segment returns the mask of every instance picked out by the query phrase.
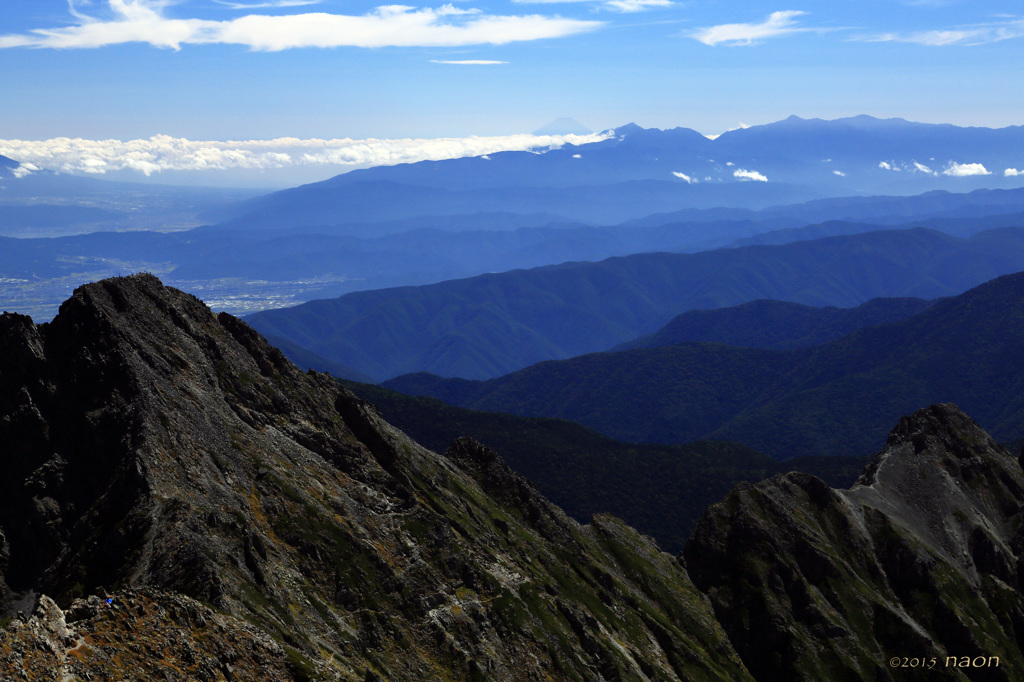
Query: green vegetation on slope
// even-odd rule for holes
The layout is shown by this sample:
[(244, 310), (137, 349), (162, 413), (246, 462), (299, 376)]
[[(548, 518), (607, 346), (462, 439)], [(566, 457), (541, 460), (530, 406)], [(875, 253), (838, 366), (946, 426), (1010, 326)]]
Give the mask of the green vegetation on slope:
[(530, 479), (544, 495), (581, 522), (596, 513), (609, 512), (656, 539), (665, 551), (679, 552), (706, 507), (722, 498), (739, 481), (758, 481), (780, 472), (797, 470), (817, 475), (836, 487), (848, 487), (857, 478), (867, 459), (860, 457), (810, 457), (780, 462), (747, 447), (723, 441), (703, 441), (680, 445), (629, 444), (613, 440), (578, 424), (564, 420), (533, 418), (457, 408), (432, 398), (410, 397), (372, 385), (343, 382), (354, 393), (376, 404), (386, 419), (426, 447), (442, 453), (455, 438), (467, 435), (497, 450), (513, 469)]

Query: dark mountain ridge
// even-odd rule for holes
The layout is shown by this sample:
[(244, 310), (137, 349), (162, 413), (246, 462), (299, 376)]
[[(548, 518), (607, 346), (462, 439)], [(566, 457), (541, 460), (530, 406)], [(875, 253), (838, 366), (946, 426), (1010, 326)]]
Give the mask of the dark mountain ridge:
[(954, 297), (939, 301), (923, 312), (899, 322), (864, 328), (826, 344), (801, 350), (781, 351), (697, 343), (585, 355), (568, 360), (544, 362), (497, 379), (477, 382), (417, 374), (386, 381), (382, 386), (414, 395), (429, 395), (461, 407), (575, 421), (614, 438), (631, 442), (681, 443), (708, 438), (737, 442), (778, 458), (831, 454), (858, 455), (876, 450), (885, 435), (878, 425), (891, 422), (917, 405), (937, 400), (953, 400), (971, 411), (994, 436), (1006, 442), (1021, 437), (1024, 420), (1024, 350), (1024, 273), (1003, 276)]
[(875, 297), (916, 297), (929, 299), (956, 294), (997, 276), (1024, 269), (1024, 229), (991, 230), (963, 240), (925, 229), (852, 235), (777, 246), (755, 246), (687, 254), (654, 253), (612, 258), (596, 263), (571, 263), (444, 282), (432, 285), (352, 293), (333, 300), (313, 301), (293, 308), (258, 313), (245, 318), (261, 332), (286, 339), (321, 356), (380, 380), (406, 373), (424, 371), (443, 376), (480, 379), (499, 376), (543, 360), (566, 358), (605, 349), (655, 331), (686, 310), (724, 307), (764, 298), (821, 306), (853, 307)]
[(675, 345), (690, 342), (722, 343), (733, 346), (782, 350), (816, 346), (841, 337), (862, 328), (899, 321), (914, 316), (931, 306), (934, 302), (916, 298), (875, 298), (853, 308), (816, 307), (795, 303), (763, 299), (727, 308), (687, 311), (654, 333), (614, 347), (612, 351)]

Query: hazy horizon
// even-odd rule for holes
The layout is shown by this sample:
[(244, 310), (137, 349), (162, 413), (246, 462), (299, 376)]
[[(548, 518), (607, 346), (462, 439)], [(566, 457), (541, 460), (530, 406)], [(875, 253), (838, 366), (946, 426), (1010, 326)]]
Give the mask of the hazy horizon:
[[(44, 140), (0, 140), (0, 154), (23, 164), (16, 175), (45, 170), (116, 181), (187, 186), (197, 184), (224, 187), (278, 189), (322, 180), (354, 170), (371, 167), (479, 156), (506, 151), (544, 151), (570, 145), (583, 145), (608, 139), (611, 128), (589, 134), (542, 134), (530, 133), (485, 137), (397, 139), (378, 138), (302, 139), (291, 137), (245, 140), (192, 140), (157, 134), (147, 139), (115, 139), (95, 140), (63, 137)], [(753, 127), (743, 123), (722, 132)], [(703, 134), (712, 141), (722, 134)]]

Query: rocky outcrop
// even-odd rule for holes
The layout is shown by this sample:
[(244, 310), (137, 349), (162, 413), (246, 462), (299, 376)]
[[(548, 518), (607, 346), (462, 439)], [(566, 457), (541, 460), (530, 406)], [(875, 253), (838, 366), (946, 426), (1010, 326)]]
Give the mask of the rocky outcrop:
[(296, 668), (285, 648), (258, 629), (245, 622), (217, 612), (181, 594), (144, 589), (119, 592), (107, 598), (76, 599), (65, 612), (46, 595), (40, 596), (30, 616), (18, 616), (0, 634), (0, 669), (5, 670), (5, 679), (46, 680), (124, 679), (145, 680), (264, 680), (274, 682), (294, 679)]
[[(1018, 462), (953, 405), (936, 405), (904, 418), (852, 489), (836, 491), (810, 475), (792, 473), (735, 489), (726, 499), (708, 509), (684, 551), (685, 562), (695, 583), (710, 597), (717, 616), (750, 672), (760, 680), (850, 680), (925, 679), (1017, 680), (1024, 667), (1024, 600), (1020, 591), (1022, 575), (1024, 479)], [(917, 670), (900, 668), (916, 660)]]
[(0, 316), (0, 591), (10, 610), (29, 594), (46, 593), (27, 623), (14, 616), (0, 645), (0, 678), (48, 664), (115, 678), (112, 666), (135, 666), (147, 650), (166, 651), (163, 674), (176, 667), (186, 679), (428, 679), (750, 679), (703, 596), (680, 565), (641, 535), (609, 516), (580, 527), (479, 444), (459, 440), (444, 457), (420, 447), (326, 375), (301, 373), (245, 324), (143, 274), (80, 287), (51, 324), (35, 325), (23, 315)]

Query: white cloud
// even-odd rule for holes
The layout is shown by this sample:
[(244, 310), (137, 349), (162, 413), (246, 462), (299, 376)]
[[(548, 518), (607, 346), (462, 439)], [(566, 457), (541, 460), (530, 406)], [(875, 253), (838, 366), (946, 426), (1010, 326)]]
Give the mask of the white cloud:
[(218, 4), (228, 7), (229, 9), (240, 10), (267, 8), (282, 8), (306, 6), (320, 4), (323, 0), (275, 0), (266, 2), (252, 3), (245, 3), (227, 2), (223, 0), (213, 0)]
[(696, 179), (689, 176), (681, 172), (673, 172), (672, 174), (677, 177), (683, 180), (689, 184), (694, 184), (698, 182)]
[(670, 0), (608, 0), (605, 4), (610, 8), (625, 13), (634, 13), (657, 7), (667, 7), (673, 4)]
[(502, 151), (532, 151), (558, 148), (566, 144), (578, 145), (608, 139), (605, 134), (545, 136), (523, 134), (510, 136), (425, 139), (335, 139), (331, 140), (286, 138), (245, 141), (196, 141), (163, 135), (129, 141), (58, 138), (42, 141), (0, 140), (0, 155), (20, 160), (25, 168), (46, 168), (60, 172), (99, 174), (115, 171), (129, 170), (149, 175), (163, 171), (209, 171), (235, 169), (267, 170), (299, 166), (333, 165), (353, 168), (485, 155)]
[(733, 176), (742, 180), (750, 180), (754, 181), (767, 182), (768, 178), (764, 175), (756, 171), (750, 171), (743, 169), (737, 169), (733, 174)]
[(40, 168), (31, 163), (21, 163), (20, 165), (12, 169), (11, 172), (15, 178), (21, 178), (39, 170)]
[(841, 177), (845, 177), (847, 175), (843, 172), (838, 170), (833, 170), (833, 174)]
[(572, 158), (577, 159), (581, 158), (581, 154), (576, 154), (572, 155)]
[(417, 8), (401, 5), (382, 6), (365, 15), (355, 16), (324, 13), (311, 13), (275, 16), (250, 14), (226, 21), (169, 18), (162, 13), (169, 0), (108, 0), (107, 4), (114, 19), (102, 20), (71, 11), (80, 24), (62, 28), (32, 30), (28, 34), (0, 36), (0, 47), (89, 48), (136, 42), (177, 50), (184, 44), (238, 44), (263, 52), (308, 47), (458, 46), (480, 44), (499, 44), (565, 36), (599, 28), (602, 22), (533, 15), (521, 16), (486, 15), (475, 9), (461, 9), (449, 4), (436, 8)]
[(1004, 170), (1004, 177), (1011, 177), (1024, 175), (1024, 171), (1013, 168), (1008, 168)]
[(430, 60), (432, 63), (462, 65), (490, 65), (507, 64), (510, 63), (506, 61), (486, 60)]
[(950, 29), (922, 31), (907, 33), (890, 33), (878, 35), (866, 36), (859, 39), (870, 42), (903, 42), (929, 46), (968, 45), (979, 45), (1024, 37), (1024, 19), (1010, 18), (1005, 21), (969, 25)]
[(944, 175), (958, 177), (988, 175), (992, 174), (982, 164), (978, 163), (960, 164), (955, 162), (951, 162), (948, 168), (942, 172)]
[[(891, 161), (893, 162), (883, 161), (878, 164), (878, 167), (885, 170), (898, 171), (918, 172), (928, 175), (937, 176), (939, 173), (928, 166), (916, 161), (909, 162), (911, 163)], [(947, 175), (954, 174), (946, 172)]]
[(807, 13), (802, 11), (790, 10), (774, 12), (763, 22), (757, 24), (749, 23), (724, 24), (698, 29), (687, 35), (703, 43), (712, 46), (720, 44), (749, 45), (764, 39), (784, 36), (809, 31), (814, 29), (801, 28), (797, 27), (795, 18)]
[[(737, 126), (729, 129), (725, 132), (731, 132), (737, 130), (750, 128), (751, 126), (740, 121)], [(706, 134), (704, 135), (707, 139), (714, 140), (721, 136), (721, 132), (720, 134)]]
[[(604, 0), (597, 4), (603, 4), (606, 8), (625, 13), (632, 13), (659, 7), (668, 7), (674, 4), (672, 0)], [(511, 0), (516, 4), (561, 4), (585, 2), (593, 2), (596, 0)]]

